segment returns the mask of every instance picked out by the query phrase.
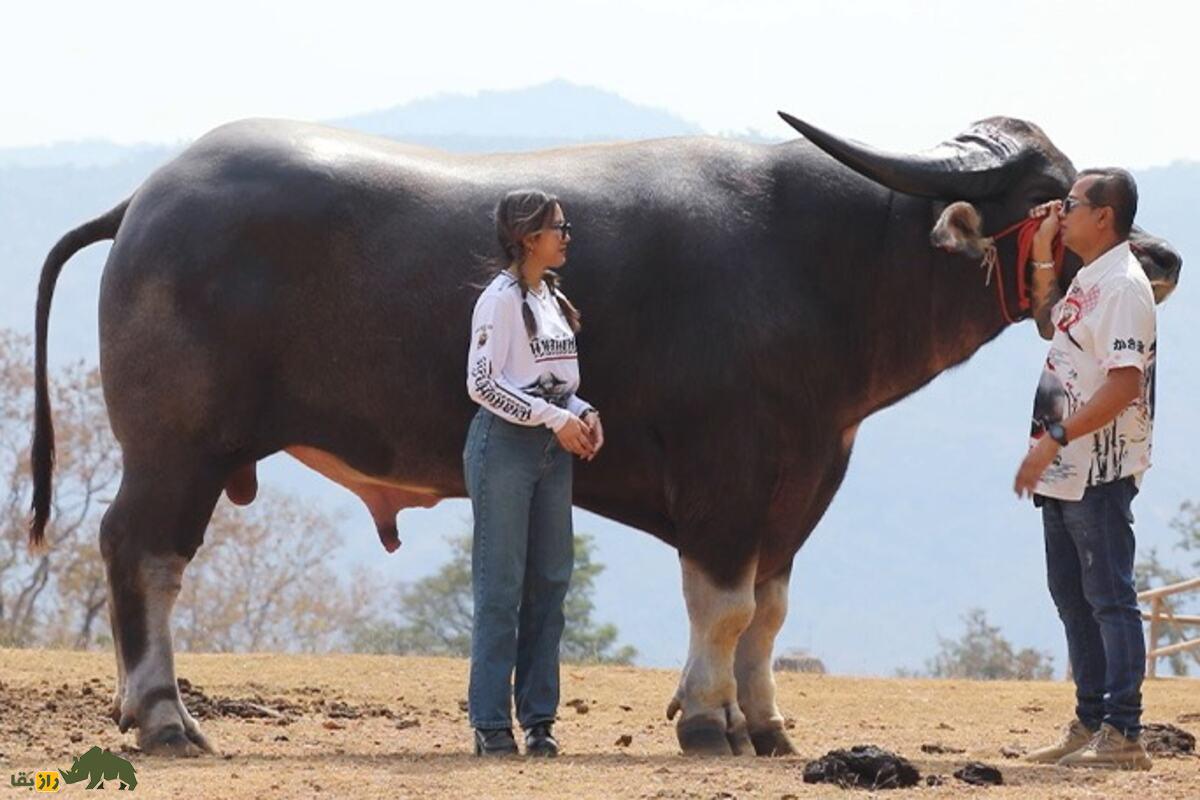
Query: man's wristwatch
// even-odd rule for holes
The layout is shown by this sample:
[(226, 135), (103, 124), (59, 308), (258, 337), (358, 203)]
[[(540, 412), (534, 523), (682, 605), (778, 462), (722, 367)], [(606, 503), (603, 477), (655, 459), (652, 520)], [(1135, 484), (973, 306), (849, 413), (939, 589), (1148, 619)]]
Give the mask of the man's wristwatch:
[(1068, 445), (1068, 438), (1064, 426), (1057, 421), (1046, 426), (1046, 432), (1049, 437), (1062, 446)]
[(585, 420), (589, 414), (598, 414), (598, 411), (594, 408), (589, 407), (582, 412), (580, 416), (580, 420)]

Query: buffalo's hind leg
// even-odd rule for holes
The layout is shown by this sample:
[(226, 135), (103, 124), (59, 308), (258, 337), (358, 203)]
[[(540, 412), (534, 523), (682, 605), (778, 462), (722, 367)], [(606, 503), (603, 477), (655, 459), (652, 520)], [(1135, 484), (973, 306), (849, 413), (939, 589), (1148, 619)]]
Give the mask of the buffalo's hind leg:
[(114, 714), (122, 732), (137, 726), (139, 748), (150, 754), (193, 756), (213, 749), (183, 704), (176, 685), (170, 619), (185, 568), (199, 546), (224, 482), (221, 469), (203, 462), (137, 462), (126, 454), (125, 472), (117, 496), (102, 518), (100, 541), (108, 575), (110, 611), (118, 664), (118, 696), (114, 701)]

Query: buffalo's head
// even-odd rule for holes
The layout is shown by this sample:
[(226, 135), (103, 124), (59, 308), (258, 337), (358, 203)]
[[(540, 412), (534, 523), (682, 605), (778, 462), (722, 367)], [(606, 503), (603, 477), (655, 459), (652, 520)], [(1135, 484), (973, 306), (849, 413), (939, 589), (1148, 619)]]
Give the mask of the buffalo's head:
[[(894, 190), (947, 203), (934, 224), (930, 236), (934, 246), (977, 260), (982, 256), (990, 235), (1025, 217), (1034, 205), (1066, 196), (1077, 173), (1070, 160), (1032, 123), (1005, 117), (993, 117), (974, 123), (968, 130), (930, 150), (915, 154), (890, 154), (855, 141), (836, 137), (781, 111), (779, 116), (823, 151), (860, 174)], [(1161, 303), (1176, 287), (1183, 259), (1166, 241), (1134, 226), (1129, 240), (1152, 285), (1156, 301)], [(1068, 251), (1067, 275), (1074, 274), (1081, 262)]]

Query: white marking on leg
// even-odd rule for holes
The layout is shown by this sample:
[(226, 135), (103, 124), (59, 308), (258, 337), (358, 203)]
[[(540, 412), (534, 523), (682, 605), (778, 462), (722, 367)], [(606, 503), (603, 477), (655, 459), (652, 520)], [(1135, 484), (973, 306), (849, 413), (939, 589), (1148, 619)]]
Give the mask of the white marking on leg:
[(770, 729), (782, 730), (784, 720), (776, 704), (776, 687), (772, 670), (772, 654), (776, 637), (787, 614), (789, 575), (785, 574), (760, 583), (755, 589), (755, 613), (752, 621), (738, 642), (735, 660), (735, 673), (738, 690), (738, 701), (752, 733)]
[(122, 651), (120, 629), (117, 617), (115, 604), (111, 588), (111, 579), (107, 583), (107, 597), (110, 625), (117, 665), (117, 685), (112, 702), (111, 713), (115, 721), (119, 722), (122, 710), (126, 686), (126, 670)]
[(142, 592), (145, 615), (146, 646), (139, 662), (133, 665), (126, 678), (124, 712), (137, 714), (139, 727), (143, 733), (159, 731), (162, 727), (181, 722), (182, 705), (161, 700), (148, 707), (142, 707), (141, 701), (147, 692), (162, 687), (176, 686), (173, 658), (173, 645), (170, 624), (171, 613), (181, 586), (182, 575), (188, 560), (180, 555), (147, 555), (142, 556), (139, 566), (139, 585)]
[(717, 586), (699, 565), (681, 556), (684, 595), (690, 622), (689, 653), (675, 697), (668, 712), (671, 717), (677, 709), (683, 711), (683, 721), (706, 715), (727, 728), (744, 726), (745, 721), (737, 705), (737, 691), (734, 673), (734, 653), (739, 638), (754, 615), (753, 576), (756, 570), (753, 562), (735, 585), (729, 588)]

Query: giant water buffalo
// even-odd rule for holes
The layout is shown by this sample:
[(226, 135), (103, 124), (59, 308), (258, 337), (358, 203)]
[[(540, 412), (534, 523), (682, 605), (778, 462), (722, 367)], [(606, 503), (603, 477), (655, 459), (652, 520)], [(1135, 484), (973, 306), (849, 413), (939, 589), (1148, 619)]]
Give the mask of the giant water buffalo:
[[(770, 652), (785, 615), (790, 564), (840, 486), (858, 424), (972, 354), (1009, 324), (994, 283), (1016, 298), (1016, 271), (1011, 264), (987, 285), (979, 264), (981, 238), (1023, 218), (1030, 206), (1066, 194), (1076, 169), (1035, 125), (1009, 118), (989, 118), (923, 155), (889, 155), (785, 117), (806, 138), (766, 146), (703, 136), (573, 147), (520, 154), (457, 156), (313, 124), (257, 119), (217, 127), (155, 173), (118, 207), (66, 234), (46, 257), (37, 299), (33, 547), (41, 543), (50, 501), (53, 440), (46, 376), (48, 318), (55, 281), (66, 259), (89, 243), (113, 238), (100, 289), (100, 362), (111, 425), (123, 453), (123, 480), (100, 530), (119, 677), (112, 712), (122, 731), (135, 725), (146, 752), (188, 755), (211, 749), (175, 688), (170, 616), (185, 567), (199, 548), (219, 494), (245, 505), (256, 495), (255, 462), (283, 450), (356, 493), (370, 509), (385, 547), (395, 549), (397, 510), (465, 495), (461, 452), (473, 407), (463, 381), (478, 258), (495, 247), (490, 211), (506, 189), (532, 185), (560, 195), (575, 231), (565, 287), (585, 316), (579, 346), (584, 393), (604, 414), (608, 445), (599, 459), (576, 464), (576, 504), (650, 533), (678, 549), (691, 628), (688, 659), (670, 709), (684, 753), (793, 753), (776, 704)], [(1181, 258), (1164, 242), (1138, 230), (1134, 243), (1161, 300), (1177, 281)], [(1014, 260), (1012, 237), (998, 244), (1001, 263)]]

